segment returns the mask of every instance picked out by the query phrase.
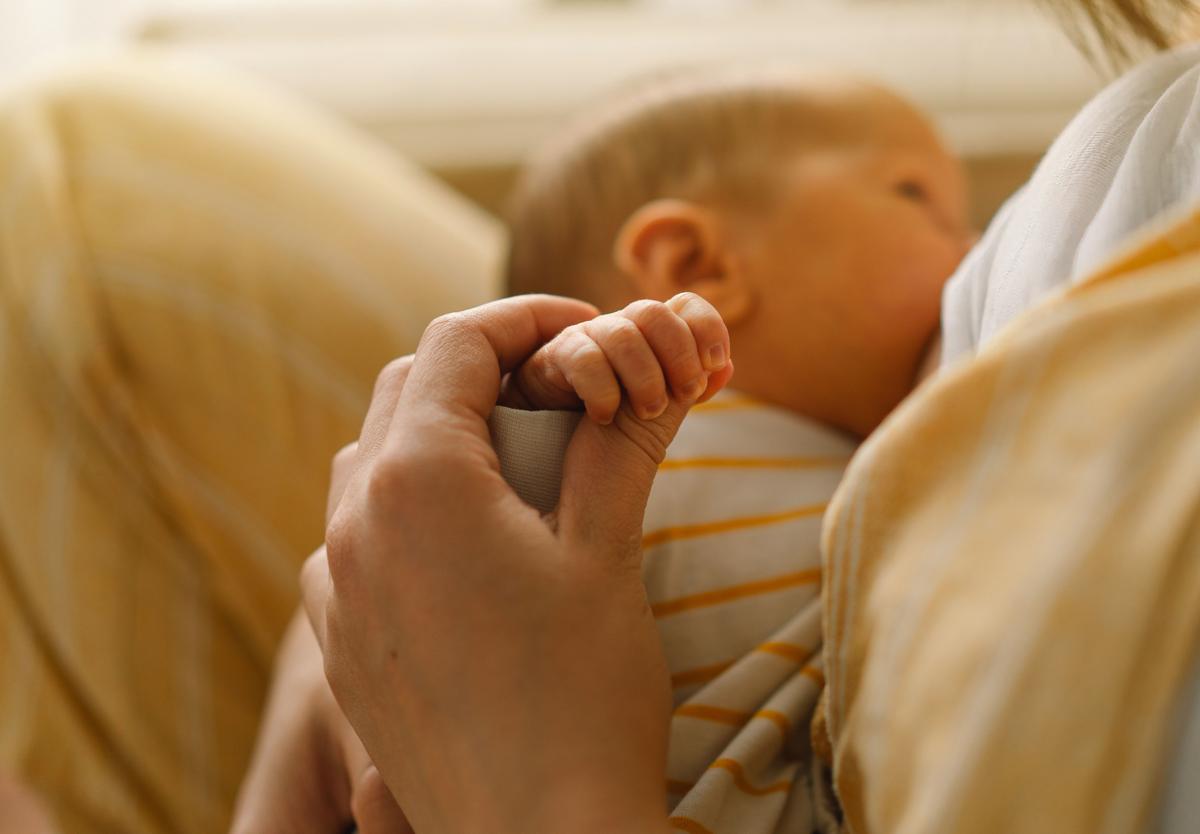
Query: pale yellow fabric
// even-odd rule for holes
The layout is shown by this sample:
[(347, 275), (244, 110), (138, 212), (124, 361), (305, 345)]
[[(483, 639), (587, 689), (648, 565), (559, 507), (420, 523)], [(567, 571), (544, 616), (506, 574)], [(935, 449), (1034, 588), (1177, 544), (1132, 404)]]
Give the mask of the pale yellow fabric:
[(1200, 211), (1194, 210), (1143, 233), (1096, 275), (1019, 318), (972, 360), (956, 365), (915, 395), (861, 448), (834, 500), (825, 528), (826, 725), (848, 831), (905, 834), (944, 832), (1126, 832), (1147, 830), (1170, 741), (1173, 702), (1194, 663), (1200, 605)]
[(814, 802), (808, 727), (823, 681), (820, 659), (820, 520), (855, 446), (851, 438), (791, 413), (729, 391), (692, 410), (669, 449), (648, 501), (645, 522), (643, 575), (674, 687), (676, 709), (671, 721), (667, 788), (671, 822), (678, 830), (700, 834), (764, 834), (814, 831), (820, 809)]
[(329, 462), (336, 448), (356, 437), (377, 370), (391, 357), (409, 351), (430, 316), (490, 298), (502, 240), (497, 227), (418, 172), (307, 108), (237, 77), (144, 55), (96, 64), (8, 95), (0, 105), (0, 767), (13, 769), (46, 796), (66, 833), (222, 831), (254, 736), (275, 643), (297, 599), (297, 565), (319, 543)]

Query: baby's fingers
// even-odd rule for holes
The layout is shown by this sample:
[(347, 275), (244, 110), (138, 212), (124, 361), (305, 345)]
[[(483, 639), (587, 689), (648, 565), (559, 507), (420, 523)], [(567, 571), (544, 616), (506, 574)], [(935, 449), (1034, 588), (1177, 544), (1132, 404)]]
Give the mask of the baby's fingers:
[(683, 403), (694, 403), (706, 393), (710, 373), (724, 367), (728, 360), (728, 334), (721, 317), (709, 303), (693, 293), (683, 293), (666, 302), (640, 301), (626, 307), (622, 313), (636, 323), (655, 354), (676, 398)]
[(610, 423), (620, 405), (621, 388), (603, 351), (581, 324), (569, 327), (538, 351), (514, 373), (515, 391), (509, 391), (508, 403), (530, 408), (575, 408), (581, 400), (589, 416), (602, 424)]
[(666, 384), (659, 360), (636, 323), (624, 314), (610, 314), (593, 319), (582, 326), (600, 348), (624, 390), (635, 414), (642, 419), (655, 419), (666, 410), (668, 403)]
[(692, 334), (700, 360), (706, 372), (711, 373), (724, 369), (731, 356), (729, 334), (726, 326), (720, 315), (710, 303), (695, 293), (685, 292), (676, 295), (666, 302), (666, 306), (687, 324)]
[(611, 422), (620, 406), (621, 398), (621, 389), (605, 352), (588, 331), (591, 325), (590, 321), (571, 333), (556, 348), (556, 361), (578, 398), (582, 400), (589, 417), (599, 423), (606, 424)]

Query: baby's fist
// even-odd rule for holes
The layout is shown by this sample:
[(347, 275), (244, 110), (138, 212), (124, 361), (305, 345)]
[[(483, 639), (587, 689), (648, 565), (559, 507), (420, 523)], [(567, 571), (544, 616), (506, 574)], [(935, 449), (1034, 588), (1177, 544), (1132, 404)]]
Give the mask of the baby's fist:
[(623, 310), (570, 326), (530, 357), (510, 378), (510, 396), (533, 408), (577, 408), (582, 403), (590, 417), (603, 425), (612, 421), (625, 395), (638, 418), (653, 419), (664, 413), (671, 396), (686, 404), (702, 401), (719, 391), (732, 375), (729, 338), (725, 324), (712, 305), (694, 293), (682, 293), (665, 302), (647, 300), (635, 301)]

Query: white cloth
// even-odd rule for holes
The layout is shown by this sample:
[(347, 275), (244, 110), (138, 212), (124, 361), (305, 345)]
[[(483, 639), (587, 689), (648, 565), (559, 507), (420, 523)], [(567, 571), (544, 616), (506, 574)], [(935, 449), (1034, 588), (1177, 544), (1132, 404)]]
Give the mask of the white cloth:
[(546, 515), (557, 507), (560, 492), (563, 462), (567, 447), (582, 416), (582, 412), (562, 411), (532, 411), (496, 406), (489, 420), (490, 435), (500, 463), (501, 473), (520, 498)]
[(948, 284), (943, 297), (944, 363), (972, 354), (1002, 327), (1053, 289), (1080, 280), (1116, 250), (1132, 233), (1150, 221), (1200, 200), (1200, 43), (1155, 57), (1123, 76), (1092, 100), (1061, 134), (1045, 156), (1028, 184), (1009, 200)]

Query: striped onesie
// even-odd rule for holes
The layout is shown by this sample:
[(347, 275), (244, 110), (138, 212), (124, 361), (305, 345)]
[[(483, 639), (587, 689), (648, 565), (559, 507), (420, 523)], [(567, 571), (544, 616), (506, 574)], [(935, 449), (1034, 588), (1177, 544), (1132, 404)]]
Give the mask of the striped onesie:
[(781, 831), (807, 832), (818, 828), (811, 787), (808, 722), (823, 684), (820, 660), (820, 533), (823, 512), (855, 447), (853, 439), (792, 412), (766, 405), (734, 392), (726, 392), (692, 410), (669, 449), (650, 496), (645, 519), (643, 572), (650, 602), (661, 633), (674, 691), (667, 788), (673, 823), (679, 831), (751, 834)]

